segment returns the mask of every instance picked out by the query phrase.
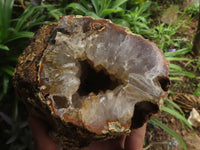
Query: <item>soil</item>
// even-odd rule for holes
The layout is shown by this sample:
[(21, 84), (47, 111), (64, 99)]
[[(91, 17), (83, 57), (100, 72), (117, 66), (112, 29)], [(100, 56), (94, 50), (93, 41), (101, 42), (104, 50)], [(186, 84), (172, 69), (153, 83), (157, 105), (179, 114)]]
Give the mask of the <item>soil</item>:
[[(187, 149), (190, 150), (200, 150), (200, 127), (198, 128), (193, 128), (193, 131), (187, 127), (183, 127), (183, 126), (179, 120), (167, 113), (163, 112), (159, 112), (158, 114), (154, 116), (157, 119), (171, 129), (177, 133), (185, 141)], [(147, 128), (146, 136), (145, 141), (145, 145), (143, 150), (181, 150), (183, 149), (179, 143), (167, 133), (159, 127), (154, 124), (150, 122), (149, 121)], [(180, 93), (187, 93), (192, 94), (197, 87), (198, 81), (194, 78), (195, 79), (190, 79), (186, 77), (181, 77), (184, 81), (172, 82), (172, 85), (171, 90), (175, 93), (173, 94)], [(181, 37), (189, 39), (188, 40), (187, 44), (188, 44), (193, 41), (193, 36), (195, 35), (197, 27), (198, 21), (198, 16), (197, 16), (189, 23), (184, 25), (185, 27), (180, 29), (179, 34), (176, 36)], [(195, 71), (195, 67), (196, 67), (194, 63), (186, 61), (182, 62), (172, 62), (179, 65), (187, 71), (189, 71), (195, 74), (197, 75), (195, 76), (200, 76), (200, 71)], [(192, 58), (190, 57), (195, 58), (192, 54), (192, 53), (185, 56), (183, 57)], [(187, 117), (190, 114), (186, 114)]]
[[(165, 112), (161, 112), (153, 117), (155, 117), (157, 119), (174, 131), (180, 136), (182, 137), (186, 144), (186, 146), (188, 150), (199, 150), (200, 146), (200, 128), (194, 128), (194, 131), (193, 131), (186, 127), (184, 128), (179, 120)], [(151, 123), (149, 123), (147, 127), (146, 137), (145, 142), (145, 146), (144, 150), (181, 150), (183, 149), (179, 143), (173, 138), (168, 134), (160, 128)]]

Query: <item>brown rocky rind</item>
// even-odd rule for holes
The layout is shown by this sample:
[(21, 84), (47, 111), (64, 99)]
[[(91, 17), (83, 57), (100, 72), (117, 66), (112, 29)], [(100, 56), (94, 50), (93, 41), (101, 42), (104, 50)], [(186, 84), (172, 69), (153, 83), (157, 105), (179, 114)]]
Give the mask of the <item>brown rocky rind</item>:
[[(132, 128), (137, 128), (143, 125), (149, 118), (153, 114), (159, 111), (159, 102), (162, 97), (166, 95), (169, 84), (167, 62), (159, 49), (153, 44), (139, 36), (131, 33), (128, 29), (114, 24), (107, 20), (103, 19), (96, 20), (90, 17), (74, 16), (65, 16), (57, 23), (44, 26), (37, 32), (33, 38), (31, 43), (19, 58), (14, 77), (14, 86), (19, 97), (28, 107), (30, 111), (47, 121), (51, 128), (50, 134), (54, 139), (65, 147), (83, 147), (88, 145), (91, 141), (111, 139), (130, 132)], [(124, 59), (129, 59), (122, 55), (132, 55), (133, 50), (135, 54), (140, 53), (135, 59), (141, 60), (141, 66), (135, 66), (137, 74), (145, 77), (140, 78), (129, 77), (129, 73), (126, 74), (130, 69), (120, 67)], [(101, 85), (101, 89), (92, 88), (88, 90), (83, 89), (88, 87), (82, 84), (90, 74), (94, 74), (91, 68), (100, 74), (94, 76), (102, 76), (102, 74), (107, 74), (101, 80), (106, 82), (107, 85)], [(112, 114), (107, 119), (101, 118), (99, 119), (106, 122), (99, 126), (95, 124), (95, 117), (99, 116), (100, 112), (94, 112), (97, 108), (104, 109), (103, 113)], [(133, 40), (133, 42), (125, 43), (127, 45), (135, 42), (140, 46), (134, 45), (132, 48), (124, 48), (117, 50), (116, 44), (122, 40)], [(73, 85), (69, 87), (64, 88), (64, 92), (67, 88), (66, 95), (58, 97), (60, 86), (65, 82)], [(105, 56), (96, 54), (100, 46), (108, 48), (104, 53), (108, 52)], [(66, 57), (71, 63), (64, 62), (64, 69), (59, 64), (66, 60), (65, 58), (57, 60), (65, 55), (65, 45), (67, 48)], [(124, 105), (118, 110), (113, 108), (116, 112), (111, 112), (112, 108), (106, 109), (114, 104)], [(113, 46), (119, 54), (109, 54), (109, 51)], [(107, 99), (105, 107), (99, 101), (104, 100)], [(61, 79), (66, 76), (73, 77), (69, 80)], [(62, 80), (58, 86), (56, 76), (60, 77), (58, 81)], [(61, 104), (61, 99), (64, 99), (67, 104)], [(117, 61), (112, 65), (106, 65), (112, 61)], [(127, 96), (128, 98), (124, 98), (123, 103), (119, 100)], [(112, 60), (115, 55), (119, 58)], [(148, 73), (153, 67), (154, 71)], [(134, 87), (130, 86), (129, 83), (134, 84)], [(104, 44), (104, 39), (109, 42)], [(94, 115), (90, 112), (93, 108)], [(127, 63), (133, 64), (131, 60)], [(93, 118), (88, 120), (87, 116)], [(69, 65), (73, 64), (69, 70)], [(154, 78), (152, 72), (156, 74)], [(94, 123), (90, 121), (94, 118)], [(107, 62), (100, 61), (104, 59)], [(113, 66), (118, 63), (117, 67)], [(122, 94), (121, 98), (118, 93)], [(96, 109), (91, 105), (95, 105)], [(124, 117), (121, 113), (125, 113)], [(146, 68), (146, 70), (141, 68), (142, 67)], [(93, 59), (93, 52), (95, 57)], [(112, 57), (106, 58), (110, 55)], [(99, 82), (94, 84), (101, 84)], [(140, 90), (142, 94), (138, 93)], [(134, 47), (137, 47), (136, 51)], [(148, 88), (152, 86), (152, 89)], [(61, 107), (64, 112), (61, 111)]]

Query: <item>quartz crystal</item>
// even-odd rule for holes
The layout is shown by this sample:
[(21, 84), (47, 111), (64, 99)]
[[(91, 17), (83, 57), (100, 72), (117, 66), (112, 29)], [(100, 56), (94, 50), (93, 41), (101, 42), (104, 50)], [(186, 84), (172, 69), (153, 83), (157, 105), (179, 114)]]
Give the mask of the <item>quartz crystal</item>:
[[(45, 26), (35, 35), (32, 42), (19, 59), (19, 62), (16, 68), (14, 80), (14, 84), (18, 94), (25, 103), (41, 116), (51, 123), (52, 129), (52, 134), (55, 140), (60, 140), (63, 145), (69, 145), (79, 147), (84, 146), (83, 141), (87, 141), (98, 140), (113, 138), (120, 135), (130, 133), (131, 129), (140, 127), (153, 114), (159, 111), (159, 102), (162, 97), (166, 95), (170, 83), (168, 77), (168, 69), (167, 62), (162, 53), (154, 44), (143, 38), (139, 35), (133, 34), (128, 28), (119, 26), (114, 24), (108, 20), (102, 19), (94, 19), (90, 17), (74, 16), (65, 16), (60, 19), (58, 23)], [(59, 134), (65, 137), (66, 138), (59, 138)], [(28, 87), (24, 93), (23, 87)], [(76, 139), (75, 134), (80, 139)], [(34, 71), (33, 75), (30, 70)], [(74, 131), (70, 131), (73, 127)]]

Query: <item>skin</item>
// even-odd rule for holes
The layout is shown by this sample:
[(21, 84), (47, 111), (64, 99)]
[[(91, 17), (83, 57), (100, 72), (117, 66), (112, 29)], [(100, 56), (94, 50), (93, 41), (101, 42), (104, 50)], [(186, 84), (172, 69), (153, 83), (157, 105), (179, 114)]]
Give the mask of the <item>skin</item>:
[[(129, 136), (123, 136), (117, 139), (105, 141), (103, 142), (95, 142), (91, 143), (88, 147), (82, 149), (85, 150), (142, 150), (143, 146), (144, 139), (146, 130), (146, 122), (142, 127), (137, 129), (133, 130)], [(35, 145), (35, 150), (59, 150), (58, 146), (48, 135), (48, 127), (40, 120), (39, 119), (32, 116), (31, 115), (28, 119), (29, 124), (31, 131), (32, 131)]]

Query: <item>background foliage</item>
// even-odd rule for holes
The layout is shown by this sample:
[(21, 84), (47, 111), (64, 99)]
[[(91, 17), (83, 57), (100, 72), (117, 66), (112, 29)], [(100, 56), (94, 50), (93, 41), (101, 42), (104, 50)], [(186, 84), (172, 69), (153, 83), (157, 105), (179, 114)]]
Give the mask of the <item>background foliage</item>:
[[(133, 33), (139, 34), (155, 42), (159, 48), (163, 50), (165, 56), (169, 62), (174, 62), (189, 61), (197, 66), (194, 71), (190, 72), (178, 64), (171, 63), (169, 64), (170, 72), (170, 78), (173, 83), (183, 80), (183, 76), (196, 81), (195, 84), (196, 88), (193, 95), (200, 95), (200, 78), (196, 74), (200, 69), (200, 59), (192, 56), (186, 58), (185, 56), (191, 53), (191, 42), (188, 42), (188, 38), (181, 38), (177, 36), (181, 28), (185, 28), (181, 24), (183, 23), (181, 19), (174, 24), (173, 23), (167, 24), (160, 20), (161, 5), (165, 6), (183, 2), (177, 0), (165, 2), (162, 2), (154, 0), (82, 0), (78, 1), (74, 0), (61, 0), (57, 1), (47, 0), (46, 1), (36, 0), (27, 1), (1, 0), (0, 3), (0, 131), (1, 135), (0, 140), (0, 145), (3, 145), (2, 149), (32, 149), (31, 133), (30, 132), (26, 121), (27, 113), (22, 103), (16, 98), (12, 84), (12, 78), (17, 59), (28, 44), (29, 40), (41, 25), (56, 21), (63, 15), (75, 14), (82, 15), (91, 16), (95, 18), (106, 18), (117, 24), (128, 27), (132, 30)], [(166, 105), (161, 109), (175, 116), (185, 125), (191, 128), (187, 121), (183, 112), (177, 105), (166, 100)], [(199, 3), (180, 11), (180, 16), (186, 16), (186, 21), (190, 22), (194, 17), (198, 15), (198, 9)], [(186, 148), (184, 141), (173, 131), (154, 118), (150, 121), (159, 126), (171, 135), (175, 137), (185, 150)], [(174, 48), (173, 52), (169, 51)]]

